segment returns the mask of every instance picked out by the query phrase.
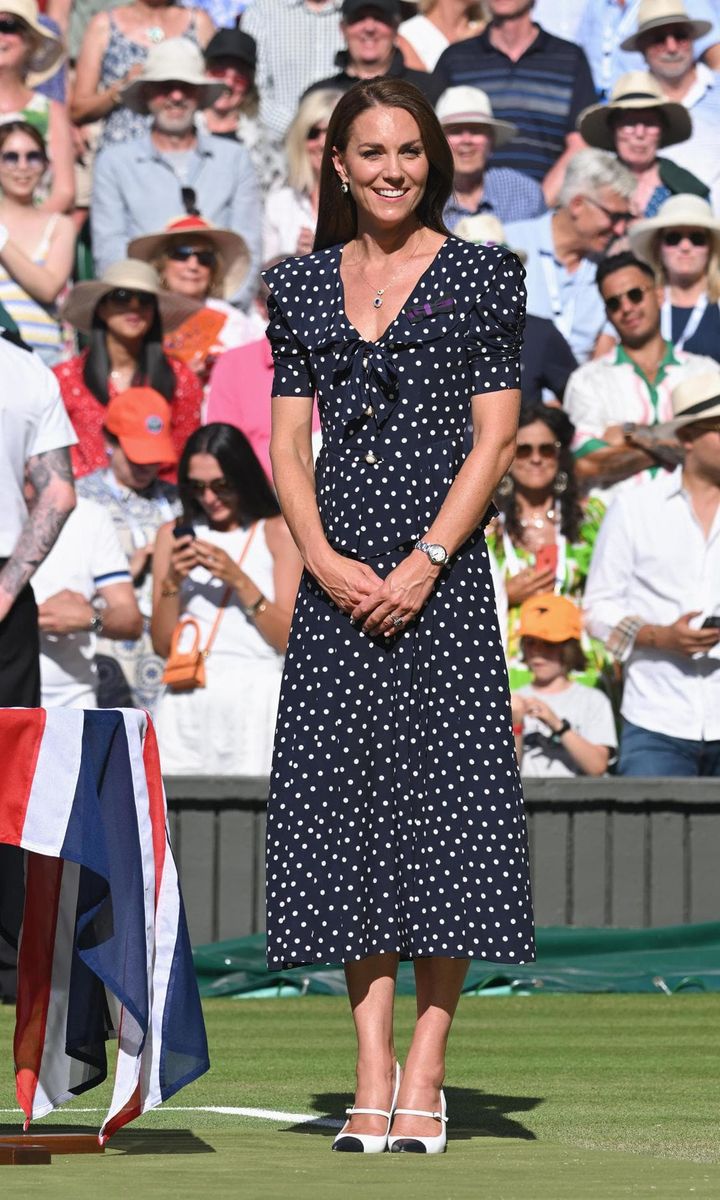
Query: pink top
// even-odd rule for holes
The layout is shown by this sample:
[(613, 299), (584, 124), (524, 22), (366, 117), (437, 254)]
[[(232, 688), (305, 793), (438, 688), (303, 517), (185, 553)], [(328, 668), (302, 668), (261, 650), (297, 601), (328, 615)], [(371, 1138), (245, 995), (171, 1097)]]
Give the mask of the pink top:
[[(222, 422), (234, 425), (246, 436), (270, 480), (273, 481), (269, 452), (271, 425), (271, 403), (273, 372), (273, 362), (269, 341), (264, 338), (224, 352), (217, 360), (210, 378), (206, 423)], [(317, 406), (314, 404), (312, 430), (314, 434), (319, 432), (320, 424)]]

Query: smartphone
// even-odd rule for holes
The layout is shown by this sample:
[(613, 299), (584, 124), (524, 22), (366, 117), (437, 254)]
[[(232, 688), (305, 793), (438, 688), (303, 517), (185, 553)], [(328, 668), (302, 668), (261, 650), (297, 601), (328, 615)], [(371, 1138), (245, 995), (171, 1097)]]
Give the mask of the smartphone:
[(558, 548), (556, 544), (550, 544), (540, 547), (535, 557), (535, 566), (538, 573), (550, 569), (554, 575), (557, 569), (558, 557)]
[(720, 629), (720, 615), (711, 615), (704, 620), (701, 627), (703, 629)]
[(196, 534), (194, 528), (191, 524), (176, 524), (173, 529), (173, 536), (178, 539), (187, 536), (195, 538)]

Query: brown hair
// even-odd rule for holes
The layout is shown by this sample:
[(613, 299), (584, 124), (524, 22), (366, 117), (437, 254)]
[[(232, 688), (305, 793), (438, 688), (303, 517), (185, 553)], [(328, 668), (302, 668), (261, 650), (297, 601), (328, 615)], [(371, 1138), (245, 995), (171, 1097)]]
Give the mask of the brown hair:
[(36, 127), (29, 122), (18, 120), (13, 120), (0, 124), (0, 152), (9, 138), (9, 137), (17, 133), (24, 134), (34, 141), (37, 147), (43, 154), (46, 160), (48, 159), (46, 143), (42, 135)]
[(415, 86), (399, 79), (381, 78), (355, 84), (339, 101), (330, 118), (321, 169), (318, 219), (314, 245), (315, 251), (350, 241), (357, 233), (357, 209), (350, 192), (343, 194), (333, 160), (333, 149), (343, 153), (347, 147), (353, 123), (362, 113), (373, 107), (402, 108), (416, 120), (429, 165), (427, 184), (416, 212), (421, 224), (443, 234), (450, 234), (443, 220), (443, 210), (453, 188), (453, 159), (446, 137), (431, 105)]
[[(563, 671), (566, 675), (572, 672), (583, 672), (587, 666), (586, 656), (578, 639), (572, 638), (559, 643), (551, 643), (560, 647), (561, 653), (560, 660)], [(525, 640), (524, 636), (521, 640), (521, 653), (525, 660)]]

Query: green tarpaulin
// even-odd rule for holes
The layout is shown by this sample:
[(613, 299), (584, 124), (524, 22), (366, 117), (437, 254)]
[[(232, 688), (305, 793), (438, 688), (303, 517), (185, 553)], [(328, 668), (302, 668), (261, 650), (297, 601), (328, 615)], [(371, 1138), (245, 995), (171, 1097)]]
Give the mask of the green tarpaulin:
[[(639, 930), (571, 928), (545, 928), (537, 931), (537, 962), (517, 967), (480, 962), (471, 962), (464, 991), (469, 992), (500, 988), (517, 992), (675, 992), (683, 990), (720, 991), (720, 922)], [(265, 936), (255, 936), (197, 947), (193, 954), (202, 996), (321, 994), (343, 994), (346, 989), (341, 966), (303, 967), (284, 972), (268, 972), (265, 967)], [(407, 995), (414, 991), (412, 964), (402, 963), (399, 970), (398, 993)]]

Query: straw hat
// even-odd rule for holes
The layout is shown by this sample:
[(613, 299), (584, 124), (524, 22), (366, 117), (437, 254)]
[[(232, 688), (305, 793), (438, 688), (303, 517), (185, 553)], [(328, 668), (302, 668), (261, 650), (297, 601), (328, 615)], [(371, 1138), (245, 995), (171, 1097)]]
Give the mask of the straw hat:
[(503, 225), (497, 217), (489, 213), (482, 213), (476, 215), (462, 218), (457, 224), (453, 231), (454, 235), (464, 240), (479, 244), (504, 247), (510, 249), (524, 263), (527, 259), (527, 254), (524, 250), (509, 247)]
[(32, 32), (34, 45), (27, 61), (25, 81), (30, 87), (34, 87), (51, 77), (66, 56), (62, 42), (58, 36), (40, 23), (38, 16), (38, 6), (35, 0), (2, 0), (2, 12), (16, 16), (22, 20)]
[(712, 418), (720, 418), (720, 367), (691, 377), (678, 384), (672, 391), (671, 397), (674, 419), (666, 425), (670, 429), (675, 430), (685, 425)]
[(119, 287), (156, 295), (164, 333), (171, 330), (204, 306), (193, 300), (162, 290), (157, 272), (148, 264), (134, 259), (125, 259), (108, 267), (100, 279), (78, 283), (72, 289), (61, 309), (61, 317), (84, 333), (91, 333), (93, 318), (98, 303), (107, 295)]
[(441, 125), (460, 123), (473, 124), (491, 127), (494, 132), (495, 146), (500, 147), (516, 136), (519, 128), (511, 123), (494, 117), (489, 97), (482, 89), (469, 86), (457, 86), (448, 89), (442, 93), (437, 102), (435, 111)]
[(200, 88), (199, 108), (208, 108), (226, 89), (224, 84), (206, 75), (202, 53), (186, 36), (167, 39), (150, 48), (142, 73), (121, 91), (122, 103), (136, 113), (147, 116), (148, 110), (144, 92), (145, 84), (178, 81)]
[(720, 256), (720, 220), (714, 216), (710, 203), (698, 196), (687, 194), (678, 194), (667, 199), (660, 207), (655, 217), (637, 221), (627, 230), (633, 253), (639, 258), (657, 267), (653, 252), (656, 235), (663, 229), (675, 227), (695, 227), (705, 229), (711, 232), (715, 252)]
[(605, 150), (615, 151), (615, 134), (612, 127), (611, 114), (617, 111), (654, 109), (663, 114), (664, 120), (660, 143), (663, 147), (687, 140), (692, 134), (692, 122), (688, 111), (683, 104), (667, 101), (653, 76), (644, 71), (633, 71), (622, 76), (617, 80), (607, 105), (601, 104), (592, 105), (581, 112), (577, 121), (577, 127), (581, 135), (589, 145)]
[(518, 636), (534, 637), (552, 643), (559, 643), (572, 639), (580, 639), (582, 635), (582, 617), (579, 609), (570, 599), (553, 593), (549, 593), (532, 597), (520, 606)]
[(223, 293), (227, 298), (235, 294), (246, 277), (250, 266), (250, 254), (246, 243), (240, 235), (227, 229), (221, 229), (199, 216), (183, 215), (169, 220), (163, 231), (133, 239), (128, 246), (129, 257), (148, 262), (158, 259), (173, 244), (192, 242), (197, 236), (211, 243), (218, 253), (220, 270), (217, 281), (223, 285)]
[(684, 7), (681, 0), (642, 0), (638, 12), (638, 26), (636, 32), (621, 43), (621, 49), (627, 51), (640, 51), (639, 41), (645, 32), (670, 24), (676, 25), (680, 24), (691, 26), (693, 40), (701, 37), (712, 29), (712, 22), (705, 20), (695, 20), (690, 17)]

